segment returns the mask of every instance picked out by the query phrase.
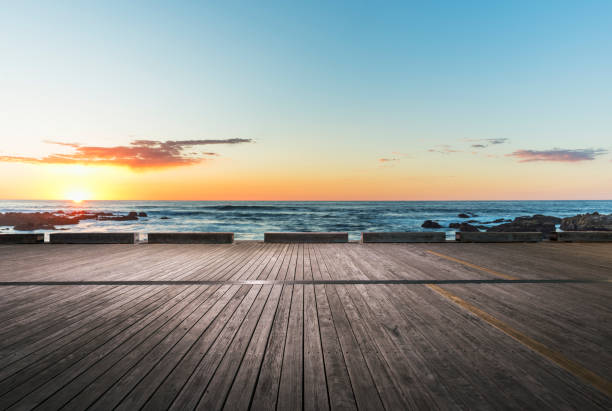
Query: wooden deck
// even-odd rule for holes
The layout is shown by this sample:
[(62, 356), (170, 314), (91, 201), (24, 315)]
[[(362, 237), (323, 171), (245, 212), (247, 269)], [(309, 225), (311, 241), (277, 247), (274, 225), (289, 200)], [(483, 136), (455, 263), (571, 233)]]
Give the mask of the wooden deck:
[(242, 242), (226, 245), (0, 245), (0, 408), (31, 409), (140, 409), (331, 409), (612, 409), (612, 244), (266, 244), (259, 242)]

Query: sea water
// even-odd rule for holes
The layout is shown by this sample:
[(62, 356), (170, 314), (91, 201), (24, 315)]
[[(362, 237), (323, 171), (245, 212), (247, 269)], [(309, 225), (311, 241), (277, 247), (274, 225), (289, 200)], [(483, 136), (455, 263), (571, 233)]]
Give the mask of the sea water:
[[(17, 212), (72, 211), (83, 210), (126, 214), (131, 211), (147, 213), (148, 217), (132, 221), (108, 221), (82, 220), (79, 225), (56, 226), (74, 231), (132, 231), (141, 233), (167, 231), (187, 232), (192, 231), (221, 231), (234, 232), (236, 239), (251, 240), (261, 240), (265, 231), (348, 231), (352, 240), (359, 239), (361, 231), (428, 231), (420, 226), (426, 220), (435, 220), (444, 227), (436, 231), (445, 231), (451, 237), (455, 230), (448, 228), (449, 223), (476, 220), (473, 224), (496, 225), (489, 222), (500, 218), (509, 219), (524, 215), (541, 214), (564, 217), (596, 211), (607, 214), (612, 213), (612, 200), (598, 201), (433, 201), (361, 202), (240, 201), (85, 201), (81, 203), (66, 201), (19, 201), (5, 200), (0, 202), (0, 212)], [(474, 218), (460, 219), (458, 213), (476, 214)], [(5, 227), (0, 232), (8, 233), (15, 232)]]

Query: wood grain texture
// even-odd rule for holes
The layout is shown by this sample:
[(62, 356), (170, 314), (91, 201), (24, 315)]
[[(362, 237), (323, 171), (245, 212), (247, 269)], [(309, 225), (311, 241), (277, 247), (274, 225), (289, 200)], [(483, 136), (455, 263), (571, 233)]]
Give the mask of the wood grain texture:
[[(611, 409), (612, 352), (612, 244), (549, 242), (526, 244), (432, 243), (426, 244), (326, 243), (270, 243), (241, 241), (231, 244), (48, 245), (38, 246), (3, 244), (0, 248), (0, 409), (211, 409), (555, 409)], [(88, 285), (80, 281), (100, 281)]]

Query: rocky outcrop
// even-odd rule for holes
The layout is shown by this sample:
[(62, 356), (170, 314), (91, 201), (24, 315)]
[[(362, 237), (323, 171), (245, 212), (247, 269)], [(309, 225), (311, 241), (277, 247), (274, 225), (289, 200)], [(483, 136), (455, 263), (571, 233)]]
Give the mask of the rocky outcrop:
[(453, 228), (457, 230), (457, 231), (466, 232), (476, 232), (480, 231), (479, 228), (471, 224), (467, 223), (451, 223), (450, 225), (449, 223), (449, 228)]
[(14, 230), (23, 231), (46, 230), (55, 230), (56, 226), (69, 225), (75, 225), (84, 220), (96, 220), (125, 221), (138, 220), (138, 213), (132, 211), (127, 215), (115, 215), (111, 213), (104, 212), (76, 211), (65, 212), (60, 210), (55, 212), (29, 213), (12, 212), (6, 213), (0, 213), (0, 226), (12, 226)]
[(612, 231), (612, 215), (599, 214), (598, 212), (595, 212), (591, 214), (588, 213), (562, 219), (560, 227), (563, 231)]
[(112, 215), (110, 216), (100, 216), (99, 215), (98, 220), (105, 221), (129, 221), (138, 220), (138, 213), (134, 212), (131, 212), (127, 214), (129, 215), (119, 216)]
[(470, 218), (470, 215), (463, 213), (461, 213), (457, 215), (459, 218)]
[(442, 226), (438, 223), (434, 221), (430, 220), (426, 220), (421, 226), (423, 228), (435, 229), (436, 228), (442, 228)]
[(510, 222), (513, 220), (509, 219), (500, 218), (493, 221), (488, 222), (484, 222), (484, 224), (497, 224), (506, 222)]
[(523, 216), (515, 218), (513, 221), (492, 227), (487, 229), (488, 232), (540, 232), (547, 234), (555, 231), (555, 225), (561, 223), (561, 219), (553, 216), (546, 216), (537, 214), (532, 216)]

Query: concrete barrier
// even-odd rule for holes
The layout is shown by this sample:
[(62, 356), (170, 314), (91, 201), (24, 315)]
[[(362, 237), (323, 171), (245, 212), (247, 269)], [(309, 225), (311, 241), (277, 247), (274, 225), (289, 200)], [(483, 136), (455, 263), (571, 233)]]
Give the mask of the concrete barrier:
[(44, 242), (44, 234), (0, 234), (0, 244), (38, 244)]
[(165, 232), (161, 233), (148, 233), (148, 243), (157, 244), (231, 244), (234, 240), (234, 233), (228, 232)]
[(137, 237), (137, 233), (102, 233), (89, 232), (85, 233), (50, 233), (50, 243), (57, 244), (135, 244)]
[(551, 240), (555, 241), (564, 242), (612, 242), (612, 231), (567, 231), (563, 232), (556, 232), (551, 234)]
[(446, 232), (362, 232), (361, 239), (363, 243), (411, 243), (444, 242), (446, 241)]
[(462, 242), (496, 243), (497, 242), (540, 242), (543, 238), (543, 234), (540, 232), (456, 232), (456, 240)]
[(344, 243), (348, 242), (348, 232), (274, 232), (272, 233), (264, 233), (264, 242), (271, 243)]

